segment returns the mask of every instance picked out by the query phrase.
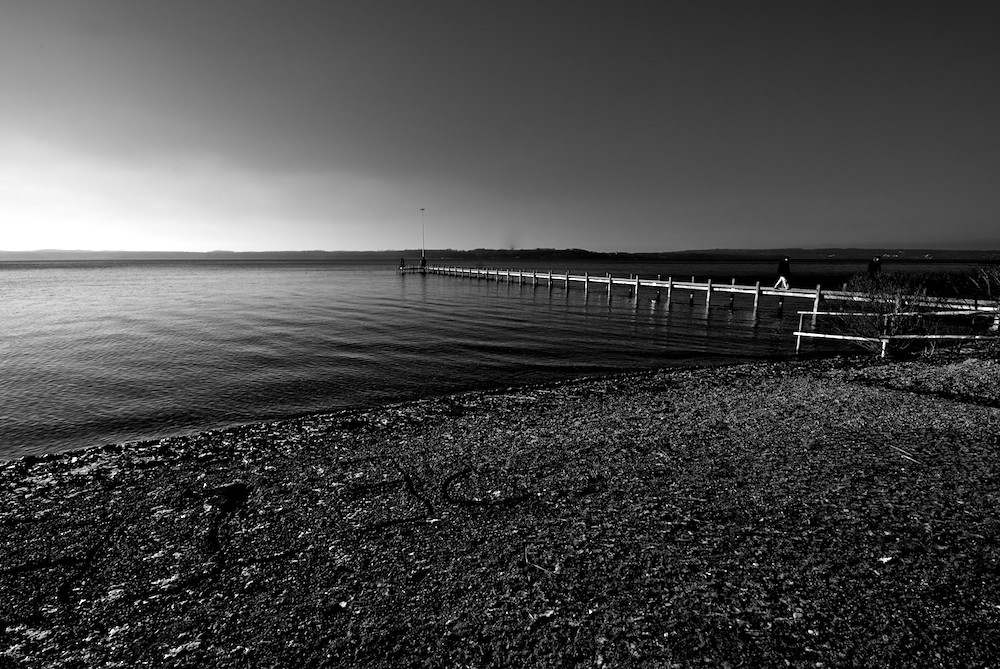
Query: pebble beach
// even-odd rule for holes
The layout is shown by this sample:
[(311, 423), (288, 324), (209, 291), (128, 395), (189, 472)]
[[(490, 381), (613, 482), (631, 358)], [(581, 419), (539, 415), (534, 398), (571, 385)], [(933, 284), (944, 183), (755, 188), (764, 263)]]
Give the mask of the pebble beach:
[(888, 362), (849, 357), (643, 372), (445, 397), (53, 455), (30, 456), (0, 464), (1, 666), (44, 667), (991, 667), (1000, 656), (1000, 362), (975, 351)]

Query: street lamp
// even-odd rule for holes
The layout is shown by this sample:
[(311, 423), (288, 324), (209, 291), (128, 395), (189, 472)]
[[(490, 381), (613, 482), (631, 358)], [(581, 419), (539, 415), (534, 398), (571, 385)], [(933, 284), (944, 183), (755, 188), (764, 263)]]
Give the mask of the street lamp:
[(425, 208), (421, 208), (421, 229), (422, 239), (421, 256), (422, 262), (425, 258), (425, 245), (424, 222), (424, 216)]

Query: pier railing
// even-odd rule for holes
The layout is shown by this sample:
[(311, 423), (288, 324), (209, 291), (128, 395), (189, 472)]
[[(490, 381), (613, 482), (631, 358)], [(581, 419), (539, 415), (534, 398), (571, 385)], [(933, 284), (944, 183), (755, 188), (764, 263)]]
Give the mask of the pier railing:
[[(778, 288), (762, 285), (759, 280), (753, 285), (737, 284), (734, 278), (728, 283), (709, 280), (699, 281), (693, 275), (689, 280), (670, 277), (643, 278), (638, 275), (625, 276), (576, 274), (569, 271), (555, 272), (550, 270), (441, 266), (407, 267), (398, 269), (403, 273), (433, 274), (489, 281), (548, 287), (561, 286), (568, 290), (575, 285), (587, 291), (604, 290), (610, 299), (615, 286), (626, 288), (637, 302), (641, 291), (656, 301), (662, 300), (668, 310), (675, 299), (675, 291), (686, 293), (690, 304), (694, 305), (699, 292), (706, 309), (711, 308), (713, 296), (728, 293), (730, 306), (734, 305), (736, 295), (743, 294), (753, 296), (753, 312), (757, 313), (762, 297), (777, 297), (781, 306), (786, 298), (804, 300), (812, 302), (812, 310), (799, 311), (799, 327), (792, 333), (796, 338), (796, 352), (800, 351), (803, 338), (829, 339), (879, 344), (884, 356), (894, 342), (908, 340), (967, 340), (1000, 338), (995, 332), (1000, 312), (996, 304), (974, 299), (948, 298), (926, 298), (929, 311), (890, 314), (890, 317), (915, 316), (928, 317), (933, 316), (992, 315), (994, 322), (993, 334), (915, 334), (903, 333), (872, 336), (820, 331), (816, 329), (817, 320), (823, 317), (837, 316), (878, 317), (885, 318), (887, 314), (868, 312), (820, 311), (823, 302), (871, 303), (873, 297), (867, 293), (838, 290), (825, 291), (820, 284), (812, 288)], [(813, 330), (805, 330), (803, 318), (810, 316)], [(923, 305), (918, 301), (911, 306), (918, 307)]]
[[(654, 279), (631, 275), (627, 277), (610, 275), (574, 274), (569, 271), (560, 272), (535, 270), (436, 266), (400, 268), (401, 272), (445, 275), (490, 281), (548, 286), (561, 285), (567, 288), (576, 285), (588, 290), (604, 286), (609, 293), (615, 285), (629, 288), (636, 298), (643, 289), (656, 291), (661, 295), (665, 290), (668, 303), (674, 290), (687, 291), (693, 298), (694, 293), (704, 293), (704, 303), (709, 306), (714, 294), (745, 294), (754, 296), (754, 307), (758, 306), (761, 297), (768, 296), (809, 300), (813, 303), (814, 311), (819, 312), (821, 304), (826, 301), (871, 302), (871, 296), (866, 293), (837, 290), (824, 290), (820, 284), (812, 288), (791, 288), (781, 289), (763, 285), (758, 281), (754, 285), (738, 284), (734, 278), (728, 283), (709, 280), (699, 281), (693, 276), (689, 280), (658, 276)], [(952, 299), (932, 298), (927, 302), (939, 308), (995, 311), (995, 307), (976, 299)]]
[(603, 288), (610, 294), (615, 285), (629, 289), (637, 300), (640, 290), (655, 290), (656, 294), (670, 303), (676, 290), (689, 292), (692, 301), (695, 293), (704, 293), (704, 304), (710, 306), (713, 295), (722, 293), (731, 295), (743, 294), (754, 295), (754, 308), (758, 308), (761, 296), (776, 296), (782, 300), (787, 297), (813, 301), (818, 308), (819, 302), (825, 295), (818, 284), (815, 289), (791, 288), (781, 289), (765, 286), (758, 282), (754, 285), (737, 285), (734, 278), (730, 283), (715, 282), (711, 279), (697, 281), (695, 276), (689, 281), (671, 277), (643, 278), (637, 275), (626, 276), (574, 274), (569, 271), (563, 272), (509, 269), (433, 266), (422, 268), (404, 268), (400, 270), (409, 273), (436, 274), (482, 280), (551, 287), (558, 286), (569, 288), (576, 285), (587, 291)]

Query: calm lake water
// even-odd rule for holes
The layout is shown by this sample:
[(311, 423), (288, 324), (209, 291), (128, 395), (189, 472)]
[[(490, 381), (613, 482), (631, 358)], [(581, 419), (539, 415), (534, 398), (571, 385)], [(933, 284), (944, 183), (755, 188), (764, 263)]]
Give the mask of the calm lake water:
[[(733, 310), (722, 294), (707, 312), (701, 298), (692, 307), (683, 291), (676, 292), (671, 309), (641, 293), (638, 300), (619, 287), (609, 300), (606, 291), (539, 287), (436, 276), (398, 275), (391, 265), (320, 261), (199, 261), (0, 263), (3, 320), (0, 338), (0, 459), (192, 432), (247, 422), (384, 403), (457, 391), (503, 387), (613, 371), (790, 355), (794, 352), (795, 309), (810, 306), (765, 301), (754, 320), (751, 296), (739, 296)], [(760, 275), (773, 282), (771, 266), (704, 264), (646, 267), (599, 263), (580, 268), (560, 267), (556, 271), (674, 276), (678, 278)]]

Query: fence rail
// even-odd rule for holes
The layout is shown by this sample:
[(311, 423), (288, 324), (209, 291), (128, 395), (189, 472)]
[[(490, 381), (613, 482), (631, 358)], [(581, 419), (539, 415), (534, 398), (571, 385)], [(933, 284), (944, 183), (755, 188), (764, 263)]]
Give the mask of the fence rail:
[[(796, 353), (800, 353), (802, 338), (853, 341), (871, 343), (879, 345), (881, 357), (886, 357), (893, 342), (915, 342), (996, 340), (1000, 340), (998, 332), (1000, 325), (1000, 310), (996, 307), (983, 307), (975, 309), (895, 312), (890, 313), (820, 311), (799, 311), (798, 329), (792, 334), (796, 337)], [(901, 318), (943, 318), (959, 316), (983, 316), (988, 315), (993, 316), (993, 323), (989, 330), (992, 334), (956, 333), (889, 333), (891, 320)], [(827, 332), (809, 331), (804, 329), (804, 320), (806, 316), (811, 316), (814, 328), (819, 317), (879, 318), (884, 321), (880, 328), (883, 332), (876, 336), (843, 334)]]

